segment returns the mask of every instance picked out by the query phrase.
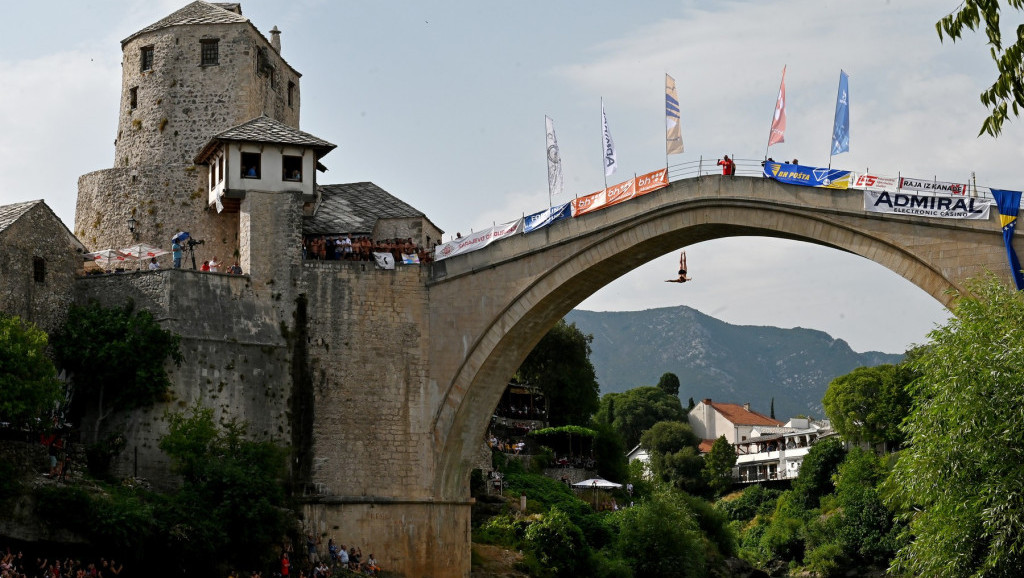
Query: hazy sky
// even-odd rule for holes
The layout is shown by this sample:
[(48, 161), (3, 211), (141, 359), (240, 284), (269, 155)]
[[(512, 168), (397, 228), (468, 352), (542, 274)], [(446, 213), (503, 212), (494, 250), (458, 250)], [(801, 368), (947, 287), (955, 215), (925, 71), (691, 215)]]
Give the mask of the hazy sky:
[[(284, 57), (302, 74), (302, 128), (340, 146), (323, 160), (331, 170), (318, 178), (323, 183), (372, 181), (422, 211), (450, 235), (506, 221), (548, 206), (543, 115), (554, 118), (565, 171), (565, 200), (601, 189), (600, 99), (604, 101), (621, 168), (611, 183), (664, 166), (663, 82), (666, 71), (677, 79), (686, 152), (671, 162), (717, 158), (726, 153), (754, 160), (763, 156), (783, 64), (787, 66), (788, 125), (785, 142), (769, 149), (774, 159), (800, 158), (803, 164), (827, 165), (839, 70), (850, 74), (851, 152), (833, 158), (832, 167), (961, 181), (976, 173), (978, 185), (1018, 188), (1024, 138), (1019, 123), (1008, 125), (1000, 140), (975, 137), (985, 113), (977, 97), (995, 76), (980, 35), (955, 45), (939, 42), (933, 24), (958, 3), (929, 0), (650, 1), (610, 2), (602, 0), (491, 2), (252, 0), (242, 2), (243, 13), (262, 31), (281, 28)], [(120, 40), (187, 4), (182, 0), (111, 1), (55, 0), (5, 5), (5, 27), (0, 42), (0, 204), (43, 198), (73, 227), (77, 176), (112, 166), (121, 76)], [(949, 315), (934, 299), (890, 271), (863, 258), (807, 244), (758, 238), (733, 238), (688, 247), (691, 284), (662, 283), (676, 272), (676, 252), (640, 266), (579, 305), (589, 310), (631, 310), (684, 304), (731, 323), (820, 329), (849, 342), (854, 349), (901, 352)]]

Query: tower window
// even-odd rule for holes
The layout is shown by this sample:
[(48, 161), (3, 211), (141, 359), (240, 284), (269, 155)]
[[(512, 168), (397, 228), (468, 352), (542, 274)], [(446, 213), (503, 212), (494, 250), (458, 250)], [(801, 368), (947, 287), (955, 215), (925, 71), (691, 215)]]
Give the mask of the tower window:
[(222, 155), (218, 158), (217, 165), (218, 169), (217, 174), (218, 172), (218, 176), (217, 183), (223, 181), (224, 175), (224, 156)]
[(33, 270), (35, 283), (44, 283), (46, 279), (46, 260), (40, 257), (33, 257)]
[(302, 182), (302, 157), (296, 156), (286, 156), (288, 155), (282, 157), (283, 161), (283, 170), (282, 179), (285, 181)]
[(133, 87), (129, 89), (129, 101), (130, 109), (135, 110), (138, 106), (138, 87)]
[(243, 152), (241, 155), (241, 177), (244, 178), (261, 179), (261, 153), (247, 153)]
[(293, 106), (293, 100), (295, 88), (295, 83), (289, 80), (287, 87), (287, 102), (288, 106)]
[(203, 39), (201, 42), (201, 66), (218, 65), (219, 63), (219, 39)]
[(149, 46), (141, 48), (140, 61), (140, 67), (141, 71), (149, 71), (153, 69), (154, 54), (154, 50), (153, 46)]

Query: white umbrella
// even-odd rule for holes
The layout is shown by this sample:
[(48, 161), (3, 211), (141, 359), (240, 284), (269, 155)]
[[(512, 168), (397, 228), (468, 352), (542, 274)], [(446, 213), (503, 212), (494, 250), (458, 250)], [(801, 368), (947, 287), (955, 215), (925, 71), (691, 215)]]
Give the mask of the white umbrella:
[(622, 485), (599, 478), (592, 478), (573, 484), (573, 487), (587, 489), (585, 488), (612, 489), (622, 488)]
[(112, 262), (122, 262), (128, 257), (123, 251), (114, 249), (104, 249), (95, 252), (87, 253), (83, 256), (88, 260), (91, 260), (97, 264), (102, 265), (105, 269)]
[(135, 259), (147, 259), (167, 254), (169, 251), (142, 243), (120, 250), (120, 251), (128, 257)]

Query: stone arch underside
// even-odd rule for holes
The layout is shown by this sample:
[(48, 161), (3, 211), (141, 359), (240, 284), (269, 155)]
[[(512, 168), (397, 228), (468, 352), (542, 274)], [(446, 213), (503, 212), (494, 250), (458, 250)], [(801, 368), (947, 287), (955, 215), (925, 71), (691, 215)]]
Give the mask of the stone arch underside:
[[(571, 309), (598, 290), (638, 266), (676, 249), (704, 241), (735, 236), (767, 236), (808, 242), (857, 254), (883, 265), (917, 285), (945, 305), (950, 305), (949, 289), (959, 290), (959, 279), (950, 279), (934, 261), (935, 255), (896, 243), (890, 236), (871, 229), (871, 223), (883, 222), (864, 218), (863, 213), (844, 216), (841, 211), (812, 211), (773, 201), (716, 198), (681, 201), (626, 220), (608, 228), (578, 238), (568, 256), (545, 266), (546, 271), (517, 293), (503, 296), (507, 305), (480, 333), (447, 388), (446, 398), (434, 422), (434, 439), (438, 443), (435, 485), (441, 496), (456, 497), (468, 494), (468, 466), (479, 447), (491, 415), (508, 380), (543, 335)], [(473, 274), (501, 276), (501, 263), (486, 271)], [(545, 259), (543, 250), (518, 259)]]

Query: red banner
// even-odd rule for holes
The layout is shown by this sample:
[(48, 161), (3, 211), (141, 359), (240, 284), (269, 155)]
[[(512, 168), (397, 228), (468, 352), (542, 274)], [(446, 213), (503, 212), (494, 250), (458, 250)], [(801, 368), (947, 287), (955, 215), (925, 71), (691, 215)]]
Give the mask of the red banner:
[(620, 203), (664, 187), (668, 186), (667, 168), (646, 174), (612, 186), (604, 190), (574, 199), (572, 203), (572, 213), (574, 217)]
[(644, 175), (636, 177), (636, 187), (637, 189), (636, 196), (640, 196), (658, 189), (666, 187), (668, 184), (667, 167)]

